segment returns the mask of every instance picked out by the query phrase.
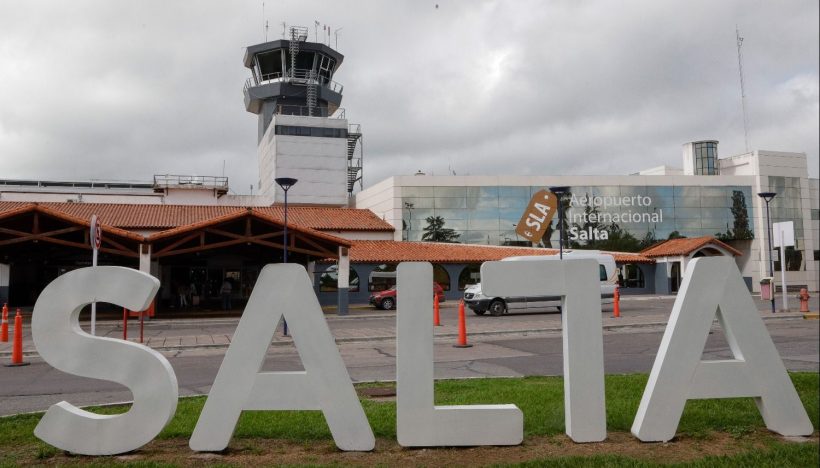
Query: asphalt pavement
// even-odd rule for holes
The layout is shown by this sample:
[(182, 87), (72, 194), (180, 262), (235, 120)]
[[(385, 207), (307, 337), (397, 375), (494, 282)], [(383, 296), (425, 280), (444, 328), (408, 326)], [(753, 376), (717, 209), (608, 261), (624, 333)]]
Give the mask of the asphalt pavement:
[[(165, 352), (196, 349), (225, 349), (229, 346), (240, 317), (234, 317), (208, 318), (187, 318), (183, 315), (173, 319), (153, 319), (144, 322), (142, 343), (154, 349)], [(369, 306), (358, 306), (351, 309), (350, 315), (340, 316), (331, 311), (325, 312), (328, 325), (337, 343), (389, 340), (395, 339), (395, 311), (382, 311)], [(553, 308), (543, 312), (511, 313), (501, 317), (477, 316), (467, 308), (465, 314), (468, 336), (473, 338), (546, 332), (561, 330), (561, 316)], [(602, 306), (604, 329), (633, 328), (642, 327), (653, 328), (665, 326), (676, 296), (622, 296), (620, 308), (620, 317), (614, 317), (612, 304)], [(458, 309), (455, 300), (441, 304), (442, 325), (434, 329), (436, 339), (456, 338), (458, 334)], [(122, 320), (97, 321), (96, 330), (98, 336), (122, 339), (125, 331)], [(799, 312), (780, 312), (771, 314), (768, 302), (755, 299), (758, 311), (765, 320), (803, 317)], [(36, 358), (37, 354), (32, 342), (27, 320), (23, 327), (23, 352), (25, 357)], [(127, 339), (139, 342), (140, 330), (138, 319), (131, 318), (127, 326)], [(288, 345), (292, 339), (282, 335), (283, 327), (279, 326), (272, 346)], [(0, 343), (0, 360), (11, 358), (12, 342)], [(818, 299), (816, 294), (810, 301), (810, 310), (818, 311)], [(81, 316), (81, 328), (90, 333), (90, 323)], [(9, 333), (13, 336), (13, 325)]]
[[(477, 316), (467, 310), (468, 339), (475, 346), (465, 349), (453, 348), (457, 334), (457, 308), (455, 303), (446, 303), (441, 311), (443, 325), (435, 328), (434, 354), (436, 378), (507, 377), (530, 375), (558, 375), (562, 374), (560, 313), (519, 313), (501, 317)], [(146, 343), (163, 353), (170, 361), (177, 375), (182, 396), (208, 393), (239, 318), (194, 319), (154, 320), (146, 323), (145, 332)], [(130, 391), (115, 383), (82, 378), (57, 371), (39, 358), (31, 347), (29, 337), (25, 359), (32, 365), (18, 368), (0, 367), (0, 415), (43, 410), (62, 399), (79, 406), (127, 401), (131, 398)], [(611, 306), (603, 306), (605, 366), (606, 373), (648, 372), (651, 368), (675, 297), (627, 297), (621, 301), (621, 318), (613, 318)], [(327, 322), (353, 381), (395, 380), (395, 312), (362, 308), (343, 318), (328, 313)], [(820, 321), (803, 319), (800, 313), (770, 313), (767, 302), (756, 301), (758, 309), (788, 369), (818, 371), (818, 334)], [(290, 337), (283, 337), (281, 327), (276, 332), (263, 368), (270, 371), (302, 370), (298, 353)], [(704, 359), (731, 358), (731, 352), (716, 322), (704, 351)], [(122, 324), (115, 321), (98, 322), (97, 329), (100, 335), (122, 338)], [(129, 325), (129, 339), (136, 336), (136, 320)], [(4, 342), (0, 357), (7, 361), (9, 348)], [(817, 301), (813, 298), (812, 310), (817, 310)]]

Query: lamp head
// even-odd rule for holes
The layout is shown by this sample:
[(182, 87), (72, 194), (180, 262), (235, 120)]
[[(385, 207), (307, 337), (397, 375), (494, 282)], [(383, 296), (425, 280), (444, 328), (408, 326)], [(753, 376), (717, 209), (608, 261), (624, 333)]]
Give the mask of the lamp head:
[(552, 187), (549, 187), (549, 190), (558, 197), (561, 198), (563, 194), (567, 193), (568, 192), (570, 188), (567, 186), (556, 186)]
[(299, 181), (295, 178), (283, 177), (278, 177), (280, 178), (275, 178), (275, 182), (285, 191), (287, 191), (294, 185)]
[(757, 194), (757, 195), (765, 200), (766, 203), (770, 202), (777, 194), (774, 192), (761, 192)]

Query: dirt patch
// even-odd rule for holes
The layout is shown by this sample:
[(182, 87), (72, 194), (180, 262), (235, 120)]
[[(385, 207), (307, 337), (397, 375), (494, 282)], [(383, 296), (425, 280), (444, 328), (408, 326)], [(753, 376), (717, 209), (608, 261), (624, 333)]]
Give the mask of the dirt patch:
[[(26, 460), (24, 456), (17, 459), (20, 464), (44, 463), (51, 464), (103, 462), (160, 462), (177, 464), (181, 466), (198, 466), (214, 464), (231, 464), (241, 466), (254, 466), (276, 464), (332, 464), (362, 466), (403, 466), (407, 465), (438, 466), (476, 466), (572, 456), (587, 456), (613, 454), (656, 463), (669, 463), (691, 461), (710, 455), (733, 455), (757, 449), (763, 449), (773, 440), (785, 440), (763, 430), (739, 436), (716, 432), (706, 437), (681, 437), (667, 443), (642, 443), (628, 433), (610, 432), (606, 441), (600, 443), (576, 444), (564, 435), (526, 437), (523, 445), (511, 447), (487, 447), (410, 449), (402, 448), (393, 439), (378, 439), (375, 450), (367, 453), (339, 451), (331, 441), (296, 442), (266, 439), (234, 439), (224, 453), (197, 453), (188, 449), (188, 439), (155, 440), (138, 451), (117, 457), (99, 458), (66, 455), (58, 452), (47, 458), (39, 457)], [(818, 434), (809, 438), (810, 443), (818, 444)]]

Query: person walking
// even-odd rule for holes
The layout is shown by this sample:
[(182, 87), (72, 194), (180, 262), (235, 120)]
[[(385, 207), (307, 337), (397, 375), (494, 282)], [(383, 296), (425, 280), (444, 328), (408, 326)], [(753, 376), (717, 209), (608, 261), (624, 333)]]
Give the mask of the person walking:
[(178, 300), (180, 309), (187, 308), (188, 304), (187, 299), (187, 291), (184, 285), (180, 283), (177, 287)]
[(222, 284), (220, 289), (220, 293), (222, 298), (222, 306), (223, 310), (229, 310), (232, 308), (231, 301), (232, 285), (229, 279), (227, 277)]

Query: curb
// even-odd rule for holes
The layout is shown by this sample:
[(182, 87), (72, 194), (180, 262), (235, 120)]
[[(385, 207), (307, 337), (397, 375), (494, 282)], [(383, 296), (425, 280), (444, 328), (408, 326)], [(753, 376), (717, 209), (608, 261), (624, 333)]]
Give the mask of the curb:
[[(560, 326), (518, 330), (493, 330), (469, 333), (468, 336), (495, 336), (548, 333), (562, 331)], [(606, 331), (665, 327), (668, 321), (649, 322), (628, 324), (611, 324), (603, 325), (602, 329)], [(206, 344), (186, 345), (151, 347), (157, 351), (180, 351), (202, 349), (227, 349), (231, 344)], [(384, 335), (382, 336), (358, 337), (347, 337), (335, 338), (334, 342), (338, 344), (347, 343), (355, 343), (385, 341), (396, 340), (396, 335)], [(803, 314), (791, 314), (789, 315), (766, 316), (760, 317), (765, 321), (776, 321), (803, 320)], [(293, 339), (282, 340), (283, 336), (277, 341), (273, 341), (270, 345), (276, 347), (293, 345)], [(457, 332), (434, 334), (434, 339), (455, 338), (459, 336)], [(24, 357), (40, 357), (36, 351), (31, 350), (22, 352)], [(11, 357), (11, 352), (0, 352), (0, 358), (7, 358)]]

